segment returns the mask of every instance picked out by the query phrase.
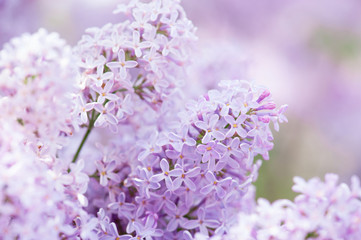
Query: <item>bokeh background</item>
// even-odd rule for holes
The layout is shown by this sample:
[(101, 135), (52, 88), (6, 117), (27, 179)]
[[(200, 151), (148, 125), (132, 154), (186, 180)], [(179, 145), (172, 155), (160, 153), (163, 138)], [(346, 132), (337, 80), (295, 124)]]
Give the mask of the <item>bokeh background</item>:
[[(315, 176), (321, 177), (328, 172), (338, 173), (343, 181), (349, 181), (350, 175), (360, 175), (361, 169), (361, 1), (357, 0), (291, 0), (183, 0), (183, 5), (189, 17), (198, 28), (199, 42), (194, 53), (193, 65), (189, 71), (188, 89), (191, 89), (189, 97), (193, 97), (215, 86), (219, 80), (239, 78), (246, 79), (267, 86), (279, 105), (286, 103), (290, 106), (286, 114), (290, 122), (282, 125), (279, 133), (275, 133), (275, 146), (270, 155), (270, 161), (263, 163), (257, 183), (257, 195), (271, 200), (295, 197), (291, 190), (293, 175), (308, 178)], [(34, 32), (41, 27), (58, 32), (70, 45), (75, 45), (87, 27), (99, 27), (109, 22), (115, 23), (123, 19), (118, 15), (113, 15), (112, 11), (120, 1), (112, 0), (64, 0), (60, 1), (38, 0), (0, 0), (0, 42), (1, 46), (11, 38), (25, 32)]]

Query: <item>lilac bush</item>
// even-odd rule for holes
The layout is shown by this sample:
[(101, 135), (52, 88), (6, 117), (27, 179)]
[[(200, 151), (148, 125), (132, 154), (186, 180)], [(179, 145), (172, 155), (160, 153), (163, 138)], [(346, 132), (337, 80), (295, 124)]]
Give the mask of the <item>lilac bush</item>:
[(327, 175), (325, 184), (313, 179), (308, 183), (297, 177), (294, 190), (302, 193), (294, 202), (283, 200), (271, 204), (264, 200), (255, 201), (255, 187), (251, 184), (256, 181), (262, 160), (269, 160), (269, 152), (273, 147), (272, 126), (278, 132), (280, 123), (288, 122), (284, 114), (288, 105), (276, 106), (269, 91), (263, 87), (245, 80), (220, 80), (217, 89), (213, 89), (193, 100), (186, 97), (193, 94), (192, 89), (184, 88), (183, 83), (187, 78), (188, 67), (192, 65), (192, 53), (196, 39), (195, 29), (177, 0), (164, 0), (145, 2), (133, 0), (126, 4), (120, 4), (114, 12), (126, 18), (122, 22), (89, 29), (73, 50), (55, 33), (49, 33), (42, 29), (32, 35), (26, 34), (9, 42), (0, 53), (0, 105), (3, 111), (0, 120), (0, 233), (1, 239), (81, 239), (122, 240), (135, 239), (298, 239), (344, 237), (349, 235), (352, 240), (359, 233), (360, 193), (358, 180), (354, 177), (351, 191), (346, 185), (336, 186), (336, 175)]

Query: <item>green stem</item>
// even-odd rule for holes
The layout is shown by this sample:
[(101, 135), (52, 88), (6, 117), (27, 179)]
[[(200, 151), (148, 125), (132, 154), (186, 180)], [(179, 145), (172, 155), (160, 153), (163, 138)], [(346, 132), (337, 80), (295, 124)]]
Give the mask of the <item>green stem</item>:
[(83, 146), (86, 141), (86, 140), (90, 133), (92, 129), (92, 127), (89, 127), (92, 125), (89, 125), (89, 126), (79, 146), (76, 153), (75, 154), (72, 161), (73, 163), (77, 160), (78, 156), (79, 155), (81, 150)]
[(72, 162), (74, 163), (77, 159), (82, 149), (82, 148), (86, 141), (88, 137), (94, 126), (94, 124), (96, 120), (99, 115), (95, 115), (95, 111), (93, 109), (92, 113), (90, 121), (89, 119), (89, 124), (86, 132), (76, 152), (73, 158)]

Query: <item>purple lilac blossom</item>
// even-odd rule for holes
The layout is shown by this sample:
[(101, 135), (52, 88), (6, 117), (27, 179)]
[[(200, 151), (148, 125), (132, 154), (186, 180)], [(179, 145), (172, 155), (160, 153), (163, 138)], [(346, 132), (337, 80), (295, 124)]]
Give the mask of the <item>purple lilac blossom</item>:
[(32, 145), (45, 160), (52, 161), (51, 157), (64, 143), (65, 139), (73, 134), (75, 130), (71, 115), (72, 107), (71, 103), (72, 99), (71, 95), (74, 90), (73, 84), (75, 77), (72, 61), (71, 48), (55, 33), (47, 33), (45, 29), (41, 29), (33, 34), (24, 34), (20, 37), (14, 38), (8, 43), (4, 45), (4, 49), (0, 53), (0, 96), (2, 99), (1, 107), (2, 113), (8, 120), (17, 121), (19, 130), (20, 128), (26, 137), (25, 141)]
[[(80, 73), (78, 77), (79, 94), (86, 104), (96, 102), (101, 104), (110, 103), (117, 107), (107, 108), (105, 118), (96, 122), (96, 127), (116, 126), (123, 123), (126, 118), (130, 116), (136, 111), (144, 112), (144, 107), (149, 107), (156, 110), (160, 108), (165, 101), (179, 88), (184, 77), (184, 69), (188, 64), (193, 43), (196, 38), (194, 34), (195, 30), (177, 1), (160, 0), (148, 3), (140, 1), (131, 1), (126, 5), (120, 4), (115, 12), (125, 14), (126, 20), (117, 24), (108, 24), (100, 28), (90, 28), (80, 41), (75, 49)], [(89, 119), (101, 117), (101, 111), (98, 106), (96, 115), (92, 117), (92, 109), (85, 108)], [(127, 97), (131, 97), (133, 101), (127, 103), (127, 105), (117, 104)], [(83, 116), (78, 109), (85, 110), (80, 106), (74, 111), (74, 116), (80, 116), (84, 122)], [(127, 111), (130, 107), (134, 111)], [(168, 51), (164, 54), (166, 47)]]
[[(211, 236), (227, 234), (239, 211), (249, 211), (247, 206), (253, 203), (238, 204), (239, 199), (246, 196), (252, 190), (251, 183), (256, 180), (260, 161), (253, 161), (258, 155), (268, 160), (268, 152), (272, 147), (272, 134), (269, 127), (270, 122), (286, 121), (280, 110), (286, 108), (260, 107), (274, 105), (270, 95), (264, 88), (253, 85), (245, 81), (232, 80), (220, 82), (221, 90), (213, 90), (195, 102), (189, 103), (185, 113), (179, 114), (178, 122), (174, 128), (164, 127), (144, 135), (136, 142), (136, 147), (123, 151), (132, 170), (128, 175), (122, 175), (121, 186), (117, 191), (124, 194), (127, 203), (135, 204), (135, 209), (122, 210), (122, 214), (115, 215), (104, 209), (111, 222), (119, 223), (118, 228), (127, 229), (127, 233), (143, 238), (148, 234), (153, 239), (161, 239), (171, 236), (177, 236), (177, 230), (187, 231), (186, 235), (194, 236), (198, 231)], [(212, 134), (208, 143), (201, 142), (208, 130), (201, 127), (203, 123), (207, 124), (212, 117), (211, 127), (225, 134), (222, 138)], [(235, 104), (230, 106), (227, 113), (219, 114), (227, 102), (235, 101), (241, 99), (243, 108)], [(239, 125), (245, 133), (240, 136), (237, 130), (227, 136), (226, 133), (235, 127), (228, 122)], [(119, 205), (116, 200), (106, 200), (111, 208)], [(148, 218), (152, 220), (153, 224), (144, 225)], [(193, 116), (184, 121), (181, 116)], [(238, 124), (235, 119), (243, 119)], [(168, 121), (165, 116), (163, 121)], [(247, 134), (252, 131), (252, 136)]]
[(83, 171), (85, 165), (83, 159), (72, 164), (60, 155), (60, 150), (66, 146), (69, 139), (75, 130), (71, 113), (72, 109), (71, 94), (74, 89), (72, 83), (75, 79), (72, 66), (71, 48), (55, 33), (49, 33), (41, 29), (33, 34), (25, 34), (20, 37), (12, 39), (0, 53), (0, 105), (4, 114), (0, 117), (0, 223), (0, 234), (2, 239), (54, 239), (78, 236), (89, 239), (96, 239), (95, 224), (95, 219), (82, 208), (88, 206), (88, 200), (85, 194), (87, 190), (89, 178)]
[[(258, 240), (269, 239), (298, 239), (302, 240), (311, 239), (342, 239), (357, 240), (361, 235), (361, 191), (359, 178), (355, 176), (351, 178), (351, 186), (344, 183), (339, 184), (337, 174), (326, 174), (324, 182), (317, 178), (313, 178), (307, 181), (299, 177), (294, 178), (295, 184), (292, 189), (300, 194), (293, 201), (281, 199), (271, 203), (264, 199), (259, 199), (256, 207), (253, 212), (246, 213), (242, 212), (238, 218), (238, 222), (230, 229), (229, 234), (224, 236), (225, 239), (235, 240), (242, 239)], [(203, 236), (199, 235), (197, 239), (203, 239)], [(215, 237), (214, 239), (222, 239)]]

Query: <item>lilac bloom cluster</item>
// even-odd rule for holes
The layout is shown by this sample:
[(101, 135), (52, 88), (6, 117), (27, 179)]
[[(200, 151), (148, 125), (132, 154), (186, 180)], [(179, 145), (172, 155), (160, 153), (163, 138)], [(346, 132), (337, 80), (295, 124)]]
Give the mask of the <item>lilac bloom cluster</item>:
[(84, 239), (97, 236), (86, 227), (97, 223), (95, 218), (89, 215), (83, 208), (87, 204), (84, 200), (85, 198), (83, 194), (87, 187), (88, 176), (80, 172), (81, 168), (81, 161), (75, 165), (71, 165), (71, 170), (68, 174), (62, 166), (65, 160), (61, 159), (57, 159), (56, 163), (50, 164), (44, 162), (28, 145), (23, 143), (24, 136), (22, 132), (17, 132), (15, 127), (11, 125), (18, 124), (0, 120), (0, 153), (1, 157), (0, 166), (0, 233), (1, 239), (7, 240), (20, 239), (77, 239), (78, 235)]
[[(266, 199), (259, 199), (258, 204), (253, 214), (241, 213), (238, 218), (238, 223), (232, 227), (229, 234), (223, 237), (225, 239), (236, 240), (240, 239), (255, 240), (255, 239), (262, 240), (278, 239), (283, 240), (293, 239), (297, 240), (326, 239), (342, 239), (355, 240), (360, 238), (361, 234), (361, 193), (360, 180), (357, 176), (352, 177), (350, 186), (344, 183), (338, 185), (338, 176), (335, 174), (326, 174), (324, 182), (317, 178), (313, 178), (307, 181), (299, 177), (294, 178), (295, 184), (292, 189), (296, 192), (300, 193), (293, 202), (288, 200), (278, 200), (271, 204)], [(216, 239), (224, 239), (222, 238), (213, 238)]]
[(78, 117), (79, 125), (88, 124), (88, 126), (103, 127), (109, 126), (113, 131), (117, 131), (117, 126), (136, 111), (143, 112), (145, 105), (155, 110), (160, 109), (162, 105), (182, 83), (184, 77), (185, 67), (189, 61), (193, 43), (196, 38), (194, 34), (195, 29), (191, 22), (187, 19), (184, 11), (177, 1), (169, 0), (159, 0), (150, 2), (130, 1), (126, 4), (120, 4), (114, 12), (121, 13), (128, 19), (118, 24), (108, 24), (101, 28), (92, 28), (87, 30), (88, 35), (83, 36), (76, 49), (80, 71), (78, 82), (80, 90), (74, 114)]
[[(134, 161), (139, 161), (125, 172), (124, 164), (116, 166), (115, 162), (107, 162), (107, 166), (100, 169), (97, 174), (100, 184), (107, 188), (117, 184), (117, 195), (109, 192), (102, 204), (108, 203), (102, 210), (107, 218), (107, 223), (99, 231), (100, 239), (107, 239), (109, 224), (118, 223), (117, 227), (122, 230), (124, 234), (130, 234), (138, 239), (192, 239), (196, 232), (200, 232), (204, 235), (221, 235), (227, 233), (236, 216), (236, 212), (243, 211), (248, 208), (245, 204), (239, 204), (240, 199), (247, 195), (249, 187), (256, 178), (261, 162), (253, 160), (258, 155), (268, 160), (268, 152), (272, 147), (272, 135), (269, 125), (272, 121), (278, 127), (278, 122), (287, 121), (283, 114), (286, 105), (277, 109), (268, 91), (261, 87), (251, 85), (244, 81), (233, 80), (220, 82), (221, 90), (212, 90), (205, 96), (196, 101), (189, 103), (185, 112), (180, 113), (177, 128), (153, 132), (146, 140), (139, 140)], [(132, 159), (131, 155), (127, 156)]]
[(71, 48), (54, 33), (49, 33), (41, 29), (32, 35), (26, 34), (18, 38), (14, 38), (0, 53), (0, 103), (3, 113), (0, 119), (0, 222), (0, 235), (2, 239), (53, 239), (64, 238), (75, 239), (80, 235), (84, 240), (97, 235), (89, 230), (89, 226), (93, 226), (96, 219), (88, 214), (83, 208), (89, 204), (85, 194), (88, 188), (89, 175), (83, 172), (85, 164), (82, 159), (74, 163), (69, 164), (69, 160), (64, 157), (61, 151), (67, 144), (76, 129), (73, 123), (72, 115), (72, 102), (73, 82), (75, 78), (74, 70), (71, 66), (72, 61)]
[(51, 161), (51, 156), (63, 145), (65, 138), (72, 135), (74, 131), (71, 114), (71, 94), (75, 75), (72, 67), (72, 61), (71, 48), (55, 33), (47, 33), (45, 29), (41, 29), (33, 35), (25, 34), (20, 37), (14, 38), (8, 43), (4, 45), (4, 49), (0, 53), (0, 91), (2, 115), (9, 121), (18, 121), (18, 127), (26, 137), (24, 140), (31, 144), (34, 150), (43, 158)]
[(71, 220), (65, 212), (73, 209), (72, 202), (62, 202), (66, 200), (64, 194), (55, 190), (53, 178), (47, 173), (47, 168), (38, 158), (36, 154), (22, 144), (23, 135), (13, 131), (14, 128), (5, 122), (1, 120), (0, 135), (0, 152), (1, 156), (0, 167), (0, 233), (1, 239), (35, 239), (42, 238), (55, 239), (63, 233), (70, 234), (74, 231), (71, 225)]

